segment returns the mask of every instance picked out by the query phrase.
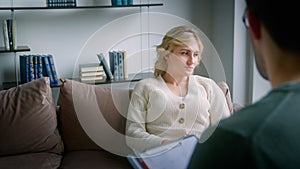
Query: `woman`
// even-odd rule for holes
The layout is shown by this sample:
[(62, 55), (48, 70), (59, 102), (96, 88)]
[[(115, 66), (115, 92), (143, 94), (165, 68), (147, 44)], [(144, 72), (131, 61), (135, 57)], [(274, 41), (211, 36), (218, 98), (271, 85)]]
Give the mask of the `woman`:
[(230, 114), (224, 95), (221, 90), (213, 80), (193, 74), (194, 69), (200, 62), (203, 46), (196, 31), (187, 26), (178, 26), (167, 32), (163, 39), (161, 44), (156, 48), (158, 56), (155, 66), (154, 78), (150, 78), (139, 81), (136, 85), (132, 94), (128, 111), (126, 135), (126, 139), (128, 146), (135, 150), (140, 151), (163, 144), (169, 141), (175, 140), (188, 135), (195, 135), (199, 138), (204, 130), (209, 126), (217, 124), (221, 118), (228, 117)]

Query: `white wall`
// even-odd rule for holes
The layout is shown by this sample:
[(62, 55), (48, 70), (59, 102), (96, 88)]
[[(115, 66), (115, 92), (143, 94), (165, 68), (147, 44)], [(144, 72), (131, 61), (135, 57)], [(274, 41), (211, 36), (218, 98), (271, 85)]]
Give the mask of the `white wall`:
[[(207, 54), (203, 60), (205, 62), (204, 69), (199, 71), (208, 71), (208, 75), (217, 81), (225, 80), (228, 83), (233, 95), (233, 100), (239, 103), (246, 104), (261, 97), (262, 92), (267, 90), (261, 87), (261, 81), (255, 72), (250, 56), (246, 54), (248, 49), (246, 31), (243, 26), (241, 20), (241, 16), (245, 6), (244, 1), (224, 0), (137, 0), (133, 3), (163, 3), (164, 6), (137, 8), (84, 9), (73, 10), (51, 10), (15, 11), (14, 15), (17, 20), (17, 27), (18, 45), (28, 45), (31, 49), (30, 53), (49, 53), (54, 55), (55, 63), (59, 77), (63, 77), (67, 78), (76, 76), (78, 64), (84, 62), (98, 62), (97, 58), (95, 54), (99, 52), (106, 52), (111, 49), (123, 48), (131, 52), (130, 68), (130, 72), (133, 73), (140, 71), (150, 70), (153, 66), (155, 57), (154, 46), (160, 42), (162, 36), (167, 30), (173, 26), (181, 24), (191, 24), (201, 30), (216, 51)], [(14, 64), (13, 54), (9, 53), (0, 53), (0, 89), (2, 82), (15, 81)], [(46, 1), (26, 0), (13, 0), (14, 4), (18, 6), (44, 6)], [(78, 5), (109, 5), (111, 0), (77, 0)], [(0, 11), (0, 19), (3, 20), (11, 17), (10, 11)], [(10, 0), (0, 0), (0, 6), (10, 6)], [(221, 57), (210, 57), (216, 53)], [(0, 39), (4, 39), (2, 33), (0, 33)], [(3, 40), (0, 40), (0, 46), (3, 46)], [(149, 31), (149, 35), (144, 33)], [(250, 70), (250, 74), (246, 72)], [(137, 35), (131, 32), (136, 32)]]
[[(191, 23), (196, 20), (197, 24), (201, 26), (201, 30), (205, 30), (210, 33), (211, 21), (211, 13), (205, 6), (210, 6), (211, 2), (207, 0), (198, 1), (194, 0), (154, 0), (150, 3), (163, 3), (165, 6), (161, 6), (146, 8), (121, 8), (99, 9), (55, 10), (23, 10), (14, 12), (14, 16), (17, 21), (17, 45), (28, 45), (32, 51), (23, 53), (53, 54), (57, 71), (59, 77), (71, 78), (76, 71), (77, 65), (82, 62), (97, 62), (96, 52), (106, 52), (110, 49), (121, 47), (129, 46), (134, 54), (134, 49), (141, 50), (158, 44), (163, 34), (172, 26), (185, 23)], [(0, 53), (0, 83), (10, 81), (15, 81), (14, 64), (14, 57), (12, 53)], [(114, 44), (110, 46), (106, 45), (110, 38), (117, 39), (116, 32), (129, 32), (133, 29), (140, 33), (155, 30), (156, 34), (150, 37), (136, 38), (132, 38), (117, 45)], [(152, 67), (155, 55), (151, 52), (145, 52), (146, 57), (136, 57), (141, 53), (137, 52), (130, 63), (131, 72), (136, 72), (137, 69), (144, 69), (144, 67)], [(111, 31), (98, 41), (93, 41), (95, 36), (101, 37), (99, 33), (106, 25), (115, 25), (111, 22), (119, 22), (115, 20), (126, 17), (130, 17), (128, 21), (121, 24), (114, 24), (118, 27), (110, 27)], [(27, 0), (14, 0), (14, 6), (41, 6), (45, 5), (45, 1)], [(77, 0), (78, 5), (106, 5), (110, 3), (110, 0), (103, 1), (89, 0)], [(0, 11), (0, 20), (12, 17), (10, 11)], [(172, 18), (172, 20), (165, 20), (162, 22), (156, 22), (157, 14), (165, 15), (168, 18)], [(194, 15), (195, 11), (190, 9), (195, 8), (195, 1), (199, 11), (203, 11), (199, 17)], [(0, 6), (10, 6), (10, 0), (0, 1)], [(147, 11), (155, 13), (156, 18), (151, 16), (147, 16)], [(133, 3), (147, 3), (147, 0), (141, 1), (137, 0)], [(95, 50), (98, 48), (98, 51), (90, 51), (83, 53), (91, 47)], [(0, 46), (3, 46), (3, 41), (0, 40)], [(0, 39), (4, 39), (1, 32)], [(144, 15), (140, 16), (141, 11)]]

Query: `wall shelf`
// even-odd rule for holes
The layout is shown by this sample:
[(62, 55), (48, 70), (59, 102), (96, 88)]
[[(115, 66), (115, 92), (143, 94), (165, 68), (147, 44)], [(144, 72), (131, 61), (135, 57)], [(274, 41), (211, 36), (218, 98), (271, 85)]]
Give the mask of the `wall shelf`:
[(123, 8), (138, 7), (142, 7), (159, 6), (163, 6), (163, 3), (154, 3), (152, 4), (135, 4), (131, 5), (113, 6), (109, 5), (97, 6), (84, 6), (66, 7), (0, 7), (0, 10), (9, 10), (13, 11), (18, 10), (46, 10), (63, 9), (87, 9), (104, 8)]
[(30, 51), (30, 48), (27, 46), (17, 46), (17, 49), (14, 49), (8, 50), (4, 47), (0, 47), (0, 53), (4, 53), (15, 52), (13, 53), (19, 52), (23, 52)]

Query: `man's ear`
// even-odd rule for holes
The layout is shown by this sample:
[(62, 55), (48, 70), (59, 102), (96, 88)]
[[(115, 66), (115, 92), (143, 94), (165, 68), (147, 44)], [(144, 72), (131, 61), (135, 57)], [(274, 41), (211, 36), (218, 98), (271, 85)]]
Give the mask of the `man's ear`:
[(250, 30), (252, 33), (254, 37), (254, 38), (259, 39), (261, 35), (261, 25), (260, 21), (256, 18), (252, 10), (251, 9), (247, 9), (247, 15), (249, 23)]

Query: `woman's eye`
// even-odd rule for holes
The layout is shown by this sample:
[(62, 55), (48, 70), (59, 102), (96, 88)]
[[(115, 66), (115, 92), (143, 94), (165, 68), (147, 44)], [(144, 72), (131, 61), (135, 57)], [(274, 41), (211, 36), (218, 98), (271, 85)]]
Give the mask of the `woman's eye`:
[(183, 52), (180, 54), (184, 55), (188, 55), (188, 52)]
[(195, 52), (194, 57), (198, 57), (198, 54), (196, 53)]

